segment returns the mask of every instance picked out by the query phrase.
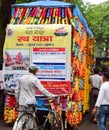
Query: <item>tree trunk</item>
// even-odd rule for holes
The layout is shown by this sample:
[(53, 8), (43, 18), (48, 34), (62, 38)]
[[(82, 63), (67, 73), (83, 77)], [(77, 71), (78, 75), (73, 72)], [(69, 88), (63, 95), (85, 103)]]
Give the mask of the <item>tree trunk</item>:
[(107, 41), (106, 46), (106, 57), (108, 57), (109, 56), (108, 53), (109, 50), (108, 45), (109, 43)]
[(15, 0), (1, 0), (0, 3), (0, 71), (2, 69), (3, 61), (3, 49), (5, 38), (5, 36), (6, 32), (5, 32), (7, 24), (9, 24), (11, 16), (11, 5), (15, 3), (17, 1)]

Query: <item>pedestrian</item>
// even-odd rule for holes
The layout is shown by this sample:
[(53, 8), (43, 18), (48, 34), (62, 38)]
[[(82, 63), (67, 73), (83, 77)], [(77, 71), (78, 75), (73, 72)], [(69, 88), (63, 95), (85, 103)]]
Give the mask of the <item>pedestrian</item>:
[(98, 68), (94, 68), (94, 72), (89, 78), (89, 82), (91, 85), (90, 101), (90, 121), (94, 122), (95, 124), (96, 122), (96, 115), (92, 114), (92, 109), (93, 109), (98, 96), (99, 90), (102, 83), (102, 78), (99, 74), (99, 69)]
[[(20, 78), (19, 79), (17, 88), (16, 86), (15, 94), (16, 100), (19, 106), (19, 112), (18, 117), (15, 122), (13, 128), (13, 130), (21, 130), (23, 125), (23, 121), (20, 121), (18, 127), (17, 126), (17, 121), (18, 119), (21, 115), (22, 114), (26, 111), (24, 110), (28, 110), (27, 104), (36, 104), (36, 100), (35, 95), (36, 97), (36, 91), (39, 90), (40, 90), (40, 92), (44, 95), (48, 97), (54, 97), (54, 94), (51, 93), (44, 88), (40, 81), (36, 76), (36, 74), (38, 71), (38, 67), (34, 64), (33, 64), (29, 66), (29, 73), (25, 75), (24, 75)], [(31, 123), (26, 125), (29, 125), (30, 129), (31, 127), (32, 129), (33, 123)], [(32, 113), (35, 118), (35, 114), (33, 111)], [(25, 119), (24, 120), (25, 122)]]
[(106, 120), (108, 115), (109, 117), (109, 71), (105, 72), (103, 74), (103, 83), (100, 88), (99, 94), (97, 100), (95, 104), (95, 106), (92, 111), (92, 114), (96, 114), (97, 112), (97, 123), (100, 129), (101, 130), (107, 130), (106, 127)]
[[(30, 103), (33, 104), (37, 103), (36, 102), (36, 97), (35, 99), (36, 93), (37, 92), (35, 91), (40, 90), (40, 92), (44, 95), (48, 97), (54, 97), (54, 94), (51, 93), (44, 88), (40, 81), (36, 76), (37, 70), (38, 72), (38, 67), (34, 64), (33, 64), (29, 66), (29, 73), (25, 75), (23, 75), (20, 79), (19, 77), (19, 82), (16, 90), (15, 91), (16, 100), (17, 100), (19, 107), (20, 110), (24, 110), (26, 109), (26, 105)], [(21, 113), (19, 111), (19, 117)]]
[(5, 94), (3, 80), (3, 72), (4, 71), (0, 70), (0, 119), (3, 120), (4, 116), (4, 110), (5, 98)]
[(0, 119), (3, 119), (4, 117), (4, 110), (5, 98), (5, 92), (3, 86), (4, 88), (3, 83), (0, 83)]

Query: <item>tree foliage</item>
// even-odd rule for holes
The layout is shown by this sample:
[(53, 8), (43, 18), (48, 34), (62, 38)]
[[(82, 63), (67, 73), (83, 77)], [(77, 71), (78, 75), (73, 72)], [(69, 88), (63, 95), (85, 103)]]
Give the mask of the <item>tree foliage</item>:
[(16, 0), (16, 3), (24, 3), (31, 2), (31, 0)]
[(87, 5), (87, 9), (84, 12), (84, 16), (87, 21), (88, 24), (90, 28), (94, 35), (95, 41), (96, 39), (95, 50), (96, 50), (95, 53), (95, 57), (102, 57), (106, 56), (106, 58), (109, 54), (109, 43), (108, 45), (109, 41), (109, 36), (108, 38), (109, 34), (109, 0), (105, 2), (98, 5), (90, 5), (92, 4)]

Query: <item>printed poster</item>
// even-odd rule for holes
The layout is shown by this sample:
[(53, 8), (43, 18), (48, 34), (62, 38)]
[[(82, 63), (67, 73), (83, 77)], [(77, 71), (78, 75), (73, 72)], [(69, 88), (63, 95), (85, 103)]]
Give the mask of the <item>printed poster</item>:
[[(44, 86), (45, 87), (51, 92), (55, 94), (64, 94), (69, 93), (71, 88), (70, 84), (71, 66), (71, 25), (57, 24), (48, 25), (50, 24), (44, 25), (46, 24), (42, 25), (9, 25), (7, 26), (5, 43), (4, 46), (4, 67), (5, 75), (22, 75), (27, 73), (29, 64), (33, 63), (37, 65), (39, 69), (39, 70), (36, 76), (38, 77)], [(17, 76), (12, 76), (15, 77), (19, 77)], [(16, 86), (15, 83), (14, 86)]]

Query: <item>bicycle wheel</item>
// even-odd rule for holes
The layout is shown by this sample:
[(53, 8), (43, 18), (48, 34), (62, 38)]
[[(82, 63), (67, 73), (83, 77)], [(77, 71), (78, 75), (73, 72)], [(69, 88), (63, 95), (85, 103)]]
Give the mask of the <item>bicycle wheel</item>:
[(28, 113), (23, 113), (25, 114), (21, 115), (22, 116), (18, 118), (17, 121), (16, 130), (39, 130), (37, 128), (37, 124), (35, 119), (32, 115)]
[(58, 112), (54, 112), (56, 113), (52, 113), (51, 116), (51, 130), (64, 130), (63, 122), (62, 118)]

